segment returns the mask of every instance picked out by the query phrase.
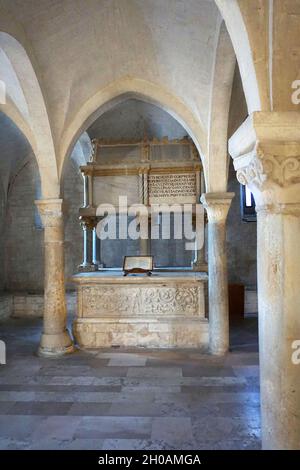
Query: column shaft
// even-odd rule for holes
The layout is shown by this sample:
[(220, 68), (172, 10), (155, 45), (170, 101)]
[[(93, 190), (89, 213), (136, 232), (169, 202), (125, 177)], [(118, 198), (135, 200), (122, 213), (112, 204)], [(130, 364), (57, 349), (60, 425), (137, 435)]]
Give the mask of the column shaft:
[(292, 204), (284, 207), (283, 212), (263, 211), (258, 211), (258, 286), (259, 308), (259, 338), (261, 377), (261, 408), (263, 449), (300, 449), (300, 363), (293, 363), (293, 343), (300, 340), (300, 257), (299, 243), (300, 223), (300, 204), (296, 211)]
[(254, 194), (258, 218), (257, 264), (258, 268), (258, 297), (260, 376), (262, 431), (262, 449), (300, 449), (300, 288), (300, 253), (299, 244), (300, 220), (300, 112), (256, 112), (247, 119), (229, 140), (229, 150), (233, 158), (238, 180), (241, 184), (247, 185)]
[(201, 196), (201, 202), (203, 203), (208, 215), (208, 262), (209, 284), (209, 340), (210, 350), (212, 354), (221, 355), (225, 354), (229, 348), (229, 325), (228, 302), (227, 256), (226, 249), (226, 220), (229, 209), (234, 193), (208, 193)]
[(64, 232), (63, 227), (62, 200), (56, 200), (41, 200), (36, 202), (40, 212), (41, 217), (45, 230), (44, 236), (45, 256), (44, 260), (45, 266), (44, 297), (44, 319), (43, 332), (40, 343), (39, 354), (45, 356), (57, 356), (74, 351), (73, 344), (66, 327), (67, 314), (66, 309), (64, 277)]
[(95, 226), (93, 229), (93, 235), (92, 250), (93, 254), (92, 259), (93, 264), (98, 265), (99, 263), (98, 245), (97, 240), (98, 242), (96, 228)]
[(95, 241), (94, 238), (94, 234), (96, 223), (95, 218), (91, 217), (81, 216), (80, 219), (80, 223), (82, 227), (83, 231), (83, 260), (82, 264), (78, 266), (78, 270), (82, 272), (91, 272), (97, 270), (97, 265), (94, 261), (94, 255), (97, 253), (94, 249), (94, 245)]
[[(207, 271), (207, 266), (205, 260), (205, 235), (199, 234), (197, 230), (197, 226), (196, 229), (195, 244), (195, 248), (194, 255), (191, 265), (192, 263), (192, 269), (197, 272)], [(198, 245), (198, 238), (203, 238), (204, 236), (204, 240), (203, 245), (199, 250)]]

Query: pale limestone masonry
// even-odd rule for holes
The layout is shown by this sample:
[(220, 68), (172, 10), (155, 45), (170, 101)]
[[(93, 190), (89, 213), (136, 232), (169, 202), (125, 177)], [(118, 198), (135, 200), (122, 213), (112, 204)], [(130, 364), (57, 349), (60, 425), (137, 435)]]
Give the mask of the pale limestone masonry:
[(66, 326), (67, 321), (67, 317), (65, 297), (64, 270), (64, 237), (63, 224), (62, 199), (47, 199), (36, 201), (42, 220), (44, 228), (45, 260), (45, 277), (44, 281), (45, 289), (44, 298), (45, 296), (44, 311), (44, 321), (43, 332), (39, 349), (39, 354), (43, 356), (57, 356), (72, 352), (74, 349), (72, 341)]
[[(6, 297), (11, 299), (11, 311), (10, 316), (15, 318), (38, 317), (43, 317), (44, 305), (44, 296), (41, 294), (14, 294)], [(68, 313), (74, 313), (76, 309), (76, 300), (75, 293), (66, 293), (66, 304)]]
[(13, 308), (13, 300), (11, 296), (9, 295), (0, 295), (0, 320), (4, 320), (12, 316)]
[(170, 348), (178, 347), (191, 348), (208, 347), (208, 322), (205, 316), (205, 308), (204, 287), (207, 280), (207, 275), (203, 273), (153, 273), (152, 277), (144, 276), (130, 276), (124, 277), (122, 272), (109, 273), (99, 272), (95, 273), (82, 273), (74, 276), (73, 281), (77, 288), (77, 314), (73, 328), (74, 337), (82, 348), (97, 348), (117, 346), (127, 347)]
[[(42, 262), (43, 256), (43, 231), (36, 223), (37, 210), (34, 206), (35, 192), (38, 185), (38, 174), (34, 158), (31, 157), (30, 163), (22, 169), (12, 184), (8, 201), (6, 225), (4, 232), (0, 232), (0, 239), (5, 249), (3, 267), (0, 271), (1, 284), (5, 286), (5, 290), (14, 293), (22, 292), (40, 294), (43, 290), (44, 267)], [(239, 194), (239, 187), (234, 173), (230, 173), (230, 191), (236, 192), (228, 217), (227, 233), (228, 261), (228, 277), (230, 283), (243, 283), (246, 287), (254, 290), (256, 278), (256, 223), (246, 224), (241, 222)], [(69, 280), (82, 260), (82, 231), (78, 222), (78, 209), (82, 203), (83, 195), (82, 178), (71, 159), (66, 163), (66, 172), (63, 185), (65, 205), (64, 221), (65, 225), (65, 275), (67, 291), (73, 288)], [(153, 240), (152, 245), (159, 258), (159, 263), (169, 265), (176, 264), (184, 264), (188, 265), (190, 252), (186, 254), (183, 248), (184, 241), (159, 241)], [(126, 242), (119, 241), (117, 248), (114, 241), (106, 240), (102, 245), (102, 258), (108, 266), (117, 266), (121, 262), (126, 246)], [(138, 254), (138, 243), (131, 241), (132, 247)], [(243, 242), (247, 236), (247, 251)]]
[(43, 296), (39, 295), (12, 295), (12, 317), (16, 318), (29, 317), (42, 317), (44, 308), (44, 300)]
[(258, 305), (257, 292), (258, 291), (254, 290), (247, 289), (245, 292), (245, 303), (244, 308), (245, 314), (253, 314), (258, 312)]
[[(22, 293), (20, 294), (17, 293), (13, 294), (8, 294), (0, 295), (0, 318), (4, 318), (13, 317), (18, 318), (37, 317), (41, 318), (43, 316), (44, 304), (44, 298), (43, 294), (30, 294)], [(245, 314), (254, 314), (258, 312), (257, 297), (257, 292), (252, 290), (245, 290)], [(66, 300), (67, 312), (72, 315), (76, 313), (76, 296), (75, 292), (66, 292)]]
[[(30, 1), (1, 0), (0, 5), (0, 79), (7, 91), (0, 101), (0, 229), (14, 226), (10, 236), (1, 229), (0, 257), (7, 272), (11, 266), (9, 286), (23, 283), (30, 271), (33, 289), (23, 287), (23, 292), (44, 293), (44, 322), (39, 353), (48, 356), (64, 355), (74, 349), (66, 327), (66, 312), (64, 266), (64, 253), (73, 254), (72, 245), (65, 251), (63, 223), (65, 214), (70, 229), (72, 212), (61, 208), (64, 197), (63, 182), (67, 162), (78, 139), (98, 118), (130, 98), (139, 99), (157, 106), (174, 116), (194, 141), (203, 163), (206, 195), (228, 193), (228, 141), (239, 183), (249, 186), (255, 196), (257, 213), (257, 247), (262, 439), (264, 449), (300, 449), (300, 394), (299, 365), (292, 360), (293, 345), (300, 339), (300, 255), (299, 244), (300, 222), (300, 127), (299, 50), (300, 10), (298, 0), (152, 0), (142, 1), (124, 0), (96, 1), (50, 0)], [(213, 220), (220, 209), (213, 210), (207, 200), (209, 223), (210, 343), (213, 354), (228, 354), (227, 270), (225, 243), (225, 209), (220, 220)], [(44, 241), (38, 229), (26, 222), (34, 211), (33, 205), (21, 208), (23, 198), (19, 199), (18, 217), (11, 219), (7, 209), (13, 183), (20, 176), (27, 159), (29, 146), (36, 159), (41, 184), (35, 186), (33, 199), (37, 199), (44, 227)], [(228, 132), (234, 71), (237, 62), (248, 109)], [(10, 312), (10, 301), (4, 300), (4, 312)], [(15, 428), (24, 427), (24, 415)], [(24, 135), (26, 145), (20, 145), (19, 136)], [(243, 100), (235, 99), (236, 105), (243, 107)], [(248, 237), (244, 237), (244, 249), (248, 248)], [(26, 252), (28, 242), (34, 247)], [(5, 251), (2, 240), (8, 243)]]
[(299, 366), (292, 358), (294, 342), (300, 339), (300, 318), (299, 314), (300, 296), (299, 284), (300, 274), (300, 256), (299, 243), (300, 221), (300, 114), (293, 112), (278, 113), (258, 112), (252, 114), (230, 139), (230, 152), (233, 158), (238, 180), (243, 184), (247, 184), (254, 193), (258, 217), (258, 285), (260, 360), (262, 419), (262, 439), (264, 449), (298, 449), (300, 445), (300, 395)]
[(208, 268), (210, 276), (209, 281), (209, 325), (210, 337), (209, 342), (211, 353), (218, 355), (223, 355), (229, 350), (229, 322), (228, 299), (227, 253), (226, 250), (226, 221), (228, 213), (234, 193), (207, 193), (202, 195), (201, 201), (207, 211), (208, 219)]

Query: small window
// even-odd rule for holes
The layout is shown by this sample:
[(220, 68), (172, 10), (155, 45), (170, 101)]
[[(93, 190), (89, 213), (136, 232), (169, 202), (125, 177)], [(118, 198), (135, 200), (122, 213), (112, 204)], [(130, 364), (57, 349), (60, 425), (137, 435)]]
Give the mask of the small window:
[(253, 195), (250, 190), (247, 186), (241, 185), (241, 208), (242, 220), (246, 221), (247, 222), (251, 222), (256, 221), (256, 217), (255, 202)]

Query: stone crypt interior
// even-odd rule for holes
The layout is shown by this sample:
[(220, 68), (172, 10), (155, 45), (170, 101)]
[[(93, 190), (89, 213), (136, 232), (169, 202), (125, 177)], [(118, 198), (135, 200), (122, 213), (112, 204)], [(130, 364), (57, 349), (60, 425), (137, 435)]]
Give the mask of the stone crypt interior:
[[(300, 449), (300, 395), (299, 366), (292, 361), (293, 341), (300, 340), (299, 296), (300, 262), (296, 246), (300, 227), (299, 195), (300, 115), (291, 98), (293, 81), (298, 79), (300, 6), (297, 0), (99, 0), (45, 0), (24, 2), (3, 0), (0, 7), (0, 338), (6, 354), (0, 357), (0, 449)], [(139, 222), (149, 229), (152, 222), (159, 232), (158, 239), (99, 239), (100, 203), (117, 208), (116, 228), (119, 235), (123, 214), (117, 202), (126, 195), (128, 204), (143, 204), (147, 211), (139, 214)], [(188, 239), (162, 238), (163, 209), (151, 220), (150, 207), (154, 204), (178, 204), (169, 219), (182, 225), (183, 204), (190, 204), (192, 226), (204, 246), (186, 249)], [(152, 275), (138, 274), (123, 276), (124, 257), (153, 256)], [(203, 211), (203, 228), (196, 225), (196, 208)], [(133, 221), (130, 213), (125, 228)]]

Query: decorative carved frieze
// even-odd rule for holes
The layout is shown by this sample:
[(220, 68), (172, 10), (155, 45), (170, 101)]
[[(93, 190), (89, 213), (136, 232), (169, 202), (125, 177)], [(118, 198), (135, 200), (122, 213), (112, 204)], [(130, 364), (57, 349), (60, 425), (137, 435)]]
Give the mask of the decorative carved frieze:
[(164, 287), (145, 287), (119, 286), (107, 285), (109, 286), (82, 286), (82, 308), (85, 317), (120, 316), (143, 316), (147, 315), (160, 316), (166, 315), (193, 316), (199, 316), (199, 306), (200, 287), (195, 286), (191, 287), (186, 286)]

